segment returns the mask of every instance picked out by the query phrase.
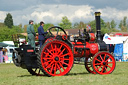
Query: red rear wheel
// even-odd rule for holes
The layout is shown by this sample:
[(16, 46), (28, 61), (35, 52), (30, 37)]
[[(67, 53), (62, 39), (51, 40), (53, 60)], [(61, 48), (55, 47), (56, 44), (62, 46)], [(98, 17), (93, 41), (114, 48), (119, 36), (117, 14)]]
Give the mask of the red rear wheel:
[(116, 63), (114, 58), (113, 55), (107, 52), (100, 52), (96, 54), (95, 55), (93, 58), (92, 63), (93, 69), (94, 69), (96, 73), (104, 75), (102, 74), (109, 74), (113, 72), (115, 68)]
[(85, 60), (85, 66), (86, 70), (90, 73), (96, 74), (96, 73), (92, 67), (91, 63), (92, 61), (92, 57), (86, 57)]
[(40, 56), (41, 66), (40, 64), (42, 71), (43, 71), (45, 75), (52, 76), (59, 76), (66, 75), (71, 69), (73, 65), (73, 54), (71, 49), (65, 42), (58, 40), (53, 40), (49, 42), (48, 42), (43, 45), (41, 49), (40, 54), (41, 58)]

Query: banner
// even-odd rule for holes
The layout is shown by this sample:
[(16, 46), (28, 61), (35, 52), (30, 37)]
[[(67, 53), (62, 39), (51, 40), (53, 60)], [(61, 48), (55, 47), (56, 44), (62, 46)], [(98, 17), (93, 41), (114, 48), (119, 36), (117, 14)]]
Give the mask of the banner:
[(103, 41), (107, 44), (119, 44), (123, 43), (127, 38), (128, 40), (128, 37), (122, 36), (124, 37), (111, 37), (106, 33), (103, 38)]
[(8, 53), (8, 63), (12, 63), (12, 53)]
[(3, 53), (4, 52), (0, 51), (0, 63), (3, 63)]

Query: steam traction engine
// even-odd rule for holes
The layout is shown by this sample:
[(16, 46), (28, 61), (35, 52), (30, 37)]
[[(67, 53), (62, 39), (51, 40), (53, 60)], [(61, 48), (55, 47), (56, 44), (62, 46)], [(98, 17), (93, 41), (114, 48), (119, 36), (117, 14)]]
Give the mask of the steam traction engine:
[[(13, 61), (16, 66), (21, 67), (28, 70), (32, 75), (42, 75), (42, 71), (45, 75), (50, 76), (59, 76), (66, 75), (71, 69), (73, 65), (74, 61), (74, 57), (85, 57), (85, 67), (89, 73), (93, 73), (94, 74), (98, 73), (99, 74), (109, 74), (113, 72), (115, 68), (115, 60), (113, 56), (108, 52), (107, 51), (107, 47), (105, 43), (101, 40), (101, 36), (100, 19), (100, 12), (95, 12), (96, 24), (96, 28), (97, 32), (96, 35), (96, 39), (94, 33), (89, 33), (84, 30), (83, 35), (84, 36), (79, 35), (79, 36), (74, 38), (74, 41), (71, 42), (67, 37), (67, 35), (65, 31), (61, 28), (56, 26), (49, 28), (49, 31), (50, 35), (46, 38), (45, 42), (39, 50), (34, 51), (34, 50), (30, 45), (26, 45), (24, 44), (14, 50), (13, 55)], [(54, 29), (57, 30), (55, 35), (50, 31)], [(64, 35), (60, 35), (58, 34), (60, 30), (64, 33)]]

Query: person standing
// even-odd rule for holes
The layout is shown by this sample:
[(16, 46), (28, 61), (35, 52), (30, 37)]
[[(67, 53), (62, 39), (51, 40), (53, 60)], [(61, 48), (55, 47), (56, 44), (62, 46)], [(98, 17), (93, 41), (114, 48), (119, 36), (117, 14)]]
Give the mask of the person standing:
[(40, 27), (38, 27), (38, 35), (40, 47), (41, 47), (45, 40), (45, 34), (49, 33), (48, 32), (44, 32), (43, 25), (44, 27), (44, 22), (42, 20), (40, 23)]
[(28, 40), (28, 44), (32, 46), (30, 47), (33, 47), (35, 51), (35, 38), (36, 34), (34, 30), (33, 24), (33, 20), (29, 20), (29, 24), (27, 28)]

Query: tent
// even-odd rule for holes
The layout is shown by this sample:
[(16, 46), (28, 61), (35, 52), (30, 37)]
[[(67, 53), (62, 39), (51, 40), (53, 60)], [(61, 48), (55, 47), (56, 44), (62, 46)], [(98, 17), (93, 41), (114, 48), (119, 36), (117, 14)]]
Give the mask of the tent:
[(0, 43), (0, 47), (8, 47), (6, 46), (14, 47), (14, 45), (8, 44), (1, 42)]
[(123, 59), (123, 43), (119, 44), (116, 44), (114, 49), (114, 53), (113, 53), (116, 61), (122, 61)]
[[(110, 36), (106, 33), (103, 38), (103, 40), (106, 44), (111, 45), (109, 44), (114, 44), (115, 45), (114, 49), (114, 53), (113, 54), (116, 60), (119, 61), (123, 61), (124, 57), (123, 55), (125, 55), (123, 54), (128, 55), (126, 53), (128, 53), (128, 51), (125, 53), (123, 51), (125, 46), (123, 46), (124, 40), (125, 42), (128, 38), (128, 36), (123, 37), (125, 36), (120, 36), (112, 37)], [(128, 49), (128, 48), (127, 47), (127, 49)]]
[(0, 49), (0, 63), (4, 62), (3, 61), (3, 53)]
[(127, 38), (123, 45), (123, 61), (128, 61), (128, 40)]

